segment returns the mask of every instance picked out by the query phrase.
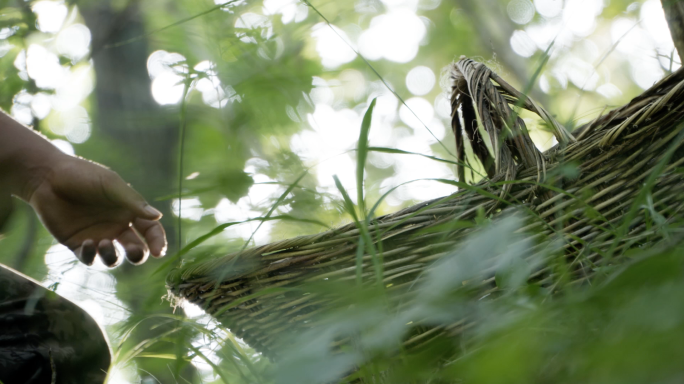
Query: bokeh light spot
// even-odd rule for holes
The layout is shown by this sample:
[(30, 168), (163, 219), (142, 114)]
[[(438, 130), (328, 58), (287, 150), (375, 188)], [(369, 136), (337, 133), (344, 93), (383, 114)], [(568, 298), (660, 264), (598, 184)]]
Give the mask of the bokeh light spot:
[(69, 58), (74, 62), (86, 56), (89, 51), (91, 39), (91, 34), (89, 29), (83, 24), (73, 24), (64, 29), (57, 35), (56, 44), (56, 49), (60, 54)]
[(68, 12), (67, 8), (63, 3), (55, 1), (40, 1), (32, 4), (32, 9), (37, 17), (37, 27), (40, 31), (48, 33), (55, 33), (60, 30), (66, 18)]
[(534, 16), (535, 12), (535, 7), (530, 0), (511, 0), (508, 4), (507, 8), (507, 12), (511, 20), (518, 24), (526, 24), (530, 22)]
[(350, 46), (354, 46), (345, 32), (335, 26), (330, 26), (325, 23), (320, 23), (314, 26), (311, 34), (316, 40), (316, 50), (321, 58), (321, 62), (325, 67), (334, 68), (342, 64), (352, 61), (357, 55)]
[(426, 27), (422, 20), (410, 9), (402, 7), (382, 15), (376, 16), (371, 20), (370, 27), (362, 33), (359, 39), (359, 49), (362, 55), (370, 60), (378, 60), (384, 58), (393, 62), (405, 63), (414, 59), (418, 52), (418, 48), (426, 33)]
[(406, 84), (409, 91), (413, 94), (419, 96), (425, 95), (431, 91), (435, 85), (436, 79), (434, 72), (429, 68), (425, 66), (419, 66), (410, 70), (406, 77)]
[(552, 18), (558, 16), (561, 12), (563, 8), (563, 0), (534, 0), (534, 4), (536, 9), (539, 14), (547, 18)]
[(530, 57), (537, 51), (537, 47), (535, 43), (525, 31), (520, 30), (516, 30), (511, 36), (510, 41), (511, 47), (515, 53), (523, 57)]
[(44, 93), (40, 92), (33, 96), (30, 105), (31, 109), (34, 116), (39, 119), (44, 119), (49, 113), (51, 109), (51, 105), (50, 96)]
[(609, 99), (618, 97), (622, 95), (622, 91), (616, 86), (615, 85), (610, 83), (605, 83), (607, 84), (603, 84), (596, 89), (596, 92), (600, 94), (606, 98)]
[(187, 71), (184, 64), (185, 60), (186, 60), (184, 56), (178, 53), (172, 52), (171, 53), (163, 50), (157, 50), (148, 56), (147, 67), (149, 75), (153, 79), (162, 74), (168, 72), (180, 72), (182, 73)]
[(148, 58), (147, 63), (148, 73), (153, 80), (151, 88), (153, 98), (161, 105), (171, 105), (179, 103), (183, 96), (185, 88), (183, 83), (184, 77), (180, 75), (188, 72), (185, 62), (185, 57), (178, 53), (171, 53), (161, 50), (159, 50), (152, 53)]
[(437, 115), (445, 119), (451, 119), (451, 104), (449, 99), (444, 93), (440, 93), (435, 99), (434, 105), (435, 111)]
[(189, 197), (191, 198), (175, 199), (172, 202), (172, 211), (175, 216), (180, 216), (184, 219), (195, 221), (199, 221), (202, 217), (204, 213), (204, 210), (199, 199), (195, 197)]
[(604, 5), (602, 0), (567, 0), (566, 4), (563, 11), (563, 20), (568, 29), (574, 34), (579, 37), (585, 37), (592, 33), (596, 27), (596, 18), (602, 13)]
[(182, 98), (184, 94), (183, 77), (177, 75), (172, 73), (164, 73), (155, 78), (152, 83), (152, 95), (156, 102), (161, 105), (169, 105), (178, 104)]
[(60, 65), (58, 56), (51, 52), (41, 45), (37, 44), (31, 44), (27, 50), (26, 57), (26, 69), (29, 76), (35, 80), (36, 86), (45, 89), (55, 89), (64, 83), (68, 75), (69, 70)]
[(434, 114), (434, 109), (431, 103), (420, 97), (415, 97), (410, 99), (406, 100), (406, 105), (401, 105), (399, 112), (400, 119), (407, 125), (415, 130), (425, 130), (425, 126), (432, 121)]

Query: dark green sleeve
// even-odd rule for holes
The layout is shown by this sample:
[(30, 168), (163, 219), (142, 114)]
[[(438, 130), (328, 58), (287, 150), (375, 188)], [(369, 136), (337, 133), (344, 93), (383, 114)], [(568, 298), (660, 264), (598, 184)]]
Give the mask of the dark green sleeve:
[(16, 383), (103, 384), (111, 361), (108, 343), (100, 327), (84, 310), (25, 276), (0, 264), (0, 383)]

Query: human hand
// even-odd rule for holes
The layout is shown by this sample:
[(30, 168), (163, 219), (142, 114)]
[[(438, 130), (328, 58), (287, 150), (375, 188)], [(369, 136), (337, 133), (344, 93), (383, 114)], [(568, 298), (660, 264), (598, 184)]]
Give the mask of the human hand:
[(150, 253), (155, 257), (163, 256), (167, 246), (164, 229), (158, 221), (162, 214), (151, 206), (116, 173), (104, 167), (92, 162), (60, 153), (52, 159), (46, 171), (28, 194), (24, 197), (33, 207), (46, 227), (58, 241), (70, 248), (83, 263), (91, 266), (97, 253), (106, 266), (116, 266), (123, 259), (118, 256), (113, 241), (117, 241), (123, 246), (128, 260), (134, 264), (142, 264)]

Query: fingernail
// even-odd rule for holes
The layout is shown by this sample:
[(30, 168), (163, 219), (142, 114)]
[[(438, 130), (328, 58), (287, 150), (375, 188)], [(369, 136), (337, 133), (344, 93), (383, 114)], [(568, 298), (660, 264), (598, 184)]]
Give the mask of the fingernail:
[(147, 257), (145, 251), (139, 247), (133, 246), (129, 246), (125, 248), (125, 250), (127, 259), (134, 265), (138, 265), (143, 263)]
[(151, 216), (159, 217), (163, 216), (161, 212), (150, 205), (146, 205), (144, 209), (145, 212)]
[(167, 251), (167, 246), (165, 245), (164, 247), (160, 249), (158, 253), (153, 253), (152, 256), (156, 258), (160, 258), (165, 256)]
[(83, 242), (81, 248), (79, 258), (82, 262), (89, 266), (93, 265), (97, 251), (96, 247), (92, 239), (88, 239)]

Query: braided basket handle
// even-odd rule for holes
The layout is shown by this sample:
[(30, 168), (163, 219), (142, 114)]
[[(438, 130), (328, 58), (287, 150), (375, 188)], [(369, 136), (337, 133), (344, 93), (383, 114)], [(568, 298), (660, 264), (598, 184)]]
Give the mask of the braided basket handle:
[(473, 151), (484, 167), (489, 178), (501, 177), (505, 180), (514, 180), (518, 165), (528, 168), (536, 167), (539, 180), (545, 175), (545, 158), (533, 143), (523, 120), (512, 110), (511, 105), (529, 110), (541, 117), (562, 146), (575, 141), (574, 137), (543, 108), (531, 99), (514, 88), (485, 65), (463, 56), (459, 61), (451, 65), (450, 74), (452, 83), (451, 96), (451, 108), (452, 126), (455, 136), (458, 164), (458, 176), (460, 181), (465, 181), (465, 164), (471, 165), (465, 155), (465, 140), (468, 141)]

